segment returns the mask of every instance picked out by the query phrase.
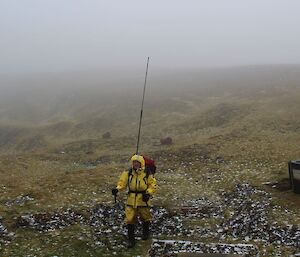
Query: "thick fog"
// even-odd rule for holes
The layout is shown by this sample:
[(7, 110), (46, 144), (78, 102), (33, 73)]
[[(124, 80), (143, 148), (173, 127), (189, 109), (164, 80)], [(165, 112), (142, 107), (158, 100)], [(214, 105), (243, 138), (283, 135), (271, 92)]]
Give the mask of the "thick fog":
[(147, 55), (151, 58), (150, 62), (152, 70), (200, 67), (231, 66), (266, 64), (291, 64), (300, 63), (300, 35), (299, 30), (300, 18), (299, 14), (300, 4), (299, 0), (229, 0), (225, 1), (211, 0), (195, 0), (184, 1), (166, 0), (162, 1), (154, 0), (150, 1), (130, 0), (125, 1), (73, 0), (28, 0), (24, 1), (12, 0), (1, 0), (0, 5), (0, 30), (1, 34), (0, 47), (1, 54), (0, 63), (0, 71), (1, 75), (8, 74), (21, 73), (86, 71), (133, 70), (139, 75), (144, 71)]

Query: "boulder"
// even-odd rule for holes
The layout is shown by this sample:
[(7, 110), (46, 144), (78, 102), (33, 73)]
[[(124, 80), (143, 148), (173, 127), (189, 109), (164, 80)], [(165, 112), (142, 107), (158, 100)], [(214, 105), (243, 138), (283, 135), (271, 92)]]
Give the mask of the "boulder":
[(173, 141), (171, 137), (164, 137), (166, 138), (161, 138), (160, 141), (161, 145), (172, 145)]
[(110, 139), (111, 137), (111, 133), (109, 132), (107, 132), (103, 134), (102, 137), (104, 139)]

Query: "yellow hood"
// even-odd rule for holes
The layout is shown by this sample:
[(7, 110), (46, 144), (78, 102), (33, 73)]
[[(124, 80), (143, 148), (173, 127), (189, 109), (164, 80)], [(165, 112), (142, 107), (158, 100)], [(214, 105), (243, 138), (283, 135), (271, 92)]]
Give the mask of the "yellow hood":
[(136, 161), (140, 162), (141, 164), (141, 169), (144, 170), (145, 168), (145, 161), (143, 157), (144, 156), (138, 155), (133, 155), (131, 159), (131, 162)]

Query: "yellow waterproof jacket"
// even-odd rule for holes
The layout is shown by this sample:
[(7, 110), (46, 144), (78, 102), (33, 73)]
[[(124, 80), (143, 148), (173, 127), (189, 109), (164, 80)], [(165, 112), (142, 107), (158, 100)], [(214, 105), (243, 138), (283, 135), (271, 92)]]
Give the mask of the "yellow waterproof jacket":
[(138, 155), (134, 155), (131, 160), (138, 160), (141, 164), (141, 169), (137, 171), (133, 169), (129, 169), (128, 171), (124, 171), (121, 175), (117, 184), (117, 190), (123, 190), (128, 188), (128, 192), (127, 205), (136, 208), (140, 206), (150, 206), (150, 200), (147, 202), (143, 202), (142, 197), (143, 193), (147, 193), (151, 196), (155, 193), (156, 189), (156, 180), (152, 174), (147, 175), (145, 171), (145, 162), (142, 156)]

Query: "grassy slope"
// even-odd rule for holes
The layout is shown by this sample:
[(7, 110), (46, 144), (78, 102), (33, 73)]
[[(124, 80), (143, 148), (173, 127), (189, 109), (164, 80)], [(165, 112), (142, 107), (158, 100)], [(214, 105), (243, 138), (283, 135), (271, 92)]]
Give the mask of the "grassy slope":
[[(153, 78), (152, 83), (158, 86), (149, 91), (145, 107), (141, 147), (148, 155), (156, 157), (159, 170), (157, 177), (160, 186), (154, 204), (171, 208), (182, 204), (187, 200), (205, 196), (211, 199), (217, 198), (220, 191), (229, 190), (237, 183), (251, 183), (273, 193), (274, 200), (284, 207), (293, 210), (297, 215), (285, 217), (292, 223), (299, 224), (299, 197), (288, 190), (278, 190), (287, 186), (287, 160), (297, 159), (300, 126), (299, 117), (300, 76), (296, 76), (297, 67), (254, 67), (241, 69), (220, 71), (213, 73), (195, 72), (176, 75), (165, 81), (160, 78)], [(74, 99), (64, 100), (53, 103), (49, 102), (46, 110), (42, 109), (43, 115), (38, 115), (25, 110), (21, 120), (13, 109), (3, 109), (0, 144), (1, 202), (0, 211), (6, 225), (12, 231), (16, 217), (22, 214), (56, 210), (60, 208), (68, 208), (86, 209), (100, 202), (111, 203), (110, 190), (122, 169), (128, 167), (127, 159), (135, 149), (135, 139), (140, 103), (134, 100), (140, 95), (117, 94), (108, 101), (87, 92), (82, 100), (79, 91)], [(13, 242), (1, 250), (9, 256), (17, 256), (19, 251), (33, 247), (40, 247), (39, 256), (46, 256), (49, 252), (57, 250), (68, 233), (78, 233), (71, 230), (62, 230), (63, 236), (50, 239), (48, 249), (34, 234), (32, 240), (24, 239), (30, 231), (19, 231), (18, 246)], [(5, 206), (6, 201), (16, 198), (21, 195), (29, 195), (35, 199), (21, 206)], [(159, 146), (159, 138), (170, 135), (174, 141), (174, 145), (167, 147)], [(279, 182), (278, 187), (272, 188), (261, 184), (266, 181)], [(102, 133), (109, 131), (113, 134), (111, 139), (102, 139)], [(37, 124), (23, 122), (28, 114), (28, 120), (35, 120)], [(98, 165), (95, 169), (88, 169), (96, 160)], [(177, 84), (182, 85), (181, 89), (176, 90), (171, 87)], [(76, 241), (70, 245), (75, 249), (80, 242)], [(273, 217), (280, 221), (282, 217), (278, 213)], [(194, 190), (189, 190), (192, 182)], [(60, 256), (71, 256), (65, 253)]]

